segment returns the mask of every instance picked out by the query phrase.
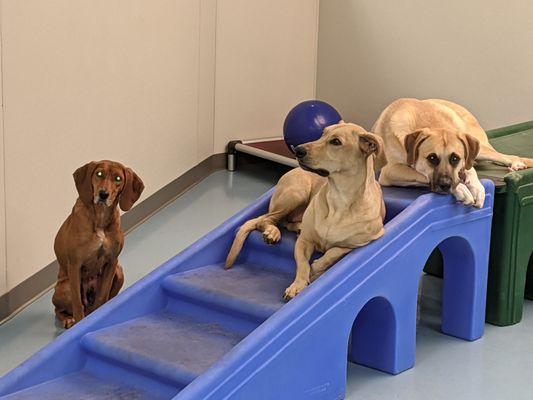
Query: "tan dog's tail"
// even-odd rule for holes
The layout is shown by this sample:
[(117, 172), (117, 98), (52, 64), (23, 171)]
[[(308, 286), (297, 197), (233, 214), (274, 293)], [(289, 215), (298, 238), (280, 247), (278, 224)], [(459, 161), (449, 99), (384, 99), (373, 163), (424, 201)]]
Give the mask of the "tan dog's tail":
[(225, 268), (228, 269), (233, 265), (243, 247), (244, 243), (248, 236), (252, 231), (256, 230), (259, 223), (264, 217), (264, 215), (259, 217), (252, 219), (244, 223), (239, 230), (236, 235), (230, 250), (226, 259)]

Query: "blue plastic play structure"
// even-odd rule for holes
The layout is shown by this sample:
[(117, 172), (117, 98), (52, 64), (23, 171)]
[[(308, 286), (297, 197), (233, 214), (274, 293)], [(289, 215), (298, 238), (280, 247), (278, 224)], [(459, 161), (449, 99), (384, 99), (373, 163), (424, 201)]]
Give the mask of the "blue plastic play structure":
[(293, 257), (294, 236), (286, 232), (280, 245), (267, 246), (257, 232), (250, 235), (236, 267), (226, 272), (222, 264), (236, 231), (243, 222), (266, 211), (272, 191), (160, 267), (87, 318), (0, 380), (0, 399), (179, 399), (183, 400), (260, 399), (343, 399), (345, 391), (347, 359), (394, 375), (414, 366), (418, 287), (424, 263), (434, 248), (439, 246), (445, 261), (442, 332), (467, 340), (480, 339), (484, 330), (487, 269), (494, 188), (492, 182), (483, 181), (488, 195), (484, 208), (477, 209), (456, 203), (451, 196), (432, 194), (412, 189), (384, 188), (388, 217), (385, 235), (369, 245), (351, 252), (289, 304), (282, 301), (283, 292), (292, 280), (295, 269)]

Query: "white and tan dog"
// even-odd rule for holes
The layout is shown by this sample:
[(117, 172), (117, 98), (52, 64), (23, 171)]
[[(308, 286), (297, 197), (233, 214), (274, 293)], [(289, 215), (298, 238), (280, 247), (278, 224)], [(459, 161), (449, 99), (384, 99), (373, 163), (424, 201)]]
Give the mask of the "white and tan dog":
[(499, 153), (491, 145), (485, 132), (471, 113), (463, 107), (450, 101), (434, 99), (422, 100), (405, 98), (394, 101), (383, 111), (373, 127), (373, 131), (383, 137), (388, 165), (382, 169), (379, 181), (384, 186), (430, 186), (432, 191), (453, 194), (457, 200), (467, 205), (484, 206), (485, 191), (473, 167), (475, 160), (492, 162), (509, 167), (512, 171), (533, 167), (533, 160)]
[[(269, 243), (280, 241), (281, 235), (278, 225), (284, 221), (289, 229), (301, 231), (295, 246), (295, 257), (297, 265), (296, 279), (285, 291), (285, 299), (293, 298), (338, 260), (353, 249), (367, 244), (383, 235), (383, 221), (385, 209), (380, 186), (376, 180), (374, 168), (379, 169), (385, 162), (382, 139), (377, 136), (367, 132), (359, 126), (351, 123), (342, 123), (326, 128), (320, 140), (295, 147), (295, 152), (301, 167), (290, 171), (281, 178), (272, 197), (268, 213), (244, 223), (237, 234), (226, 261), (226, 268), (230, 268), (235, 261), (249, 233), (256, 229), (262, 231), (264, 239)], [(309, 260), (315, 250), (325, 253), (310, 265)]]

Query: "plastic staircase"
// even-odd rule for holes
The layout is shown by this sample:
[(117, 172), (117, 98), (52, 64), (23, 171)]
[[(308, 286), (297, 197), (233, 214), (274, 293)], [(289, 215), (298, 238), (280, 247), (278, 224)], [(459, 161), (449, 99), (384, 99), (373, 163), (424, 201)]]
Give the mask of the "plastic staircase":
[(281, 244), (268, 247), (257, 232), (250, 235), (237, 264), (228, 272), (221, 267), (235, 232), (244, 221), (265, 211), (272, 191), (148, 275), (71, 329), (0, 380), (0, 398), (4, 400), (41, 399), (249, 399), (343, 399), (345, 390), (347, 359), (394, 374), (414, 366), (418, 284), (425, 261), (438, 244), (445, 258), (442, 331), (470, 341), (483, 336), (488, 254), (492, 211), (493, 185), (486, 180), (487, 199), (484, 209), (475, 209), (455, 203), (451, 197), (403, 189), (384, 189), (387, 211), (386, 235), (366, 247), (353, 251), (291, 302), (283, 303), (283, 291), (292, 281), (295, 269), (293, 257), (294, 235), (285, 232)]

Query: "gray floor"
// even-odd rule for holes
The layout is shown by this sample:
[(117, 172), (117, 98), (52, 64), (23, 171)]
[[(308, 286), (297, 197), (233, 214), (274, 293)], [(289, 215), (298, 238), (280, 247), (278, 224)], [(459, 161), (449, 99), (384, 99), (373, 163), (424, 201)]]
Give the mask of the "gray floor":
[[(439, 307), (429, 294), (439, 290), (439, 282), (427, 277), (423, 281), (423, 292), (420, 321), (417, 340), (417, 362), (415, 368), (396, 376), (392, 376), (352, 364), (348, 368), (348, 382), (347, 399), (375, 400), (380, 399), (458, 399), (501, 399), (524, 400), (533, 398), (533, 389), (530, 382), (533, 369), (533, 302), (526, 302), (523, 323), (511, 327), (501, 328), (487, 325), (485, 337), (474, 344), (440, 334), (438, 330)], [(227, 218), (244, 207), (272, 186), (277, 178), (277, 173), (263, 169), (250, 168), (232, 174), (224, 171), (215, 173), (175, 201), (127, 236), (125, 249), (120, 257), (126, 273), (126, 285), (130, 285), (169, 258), (221, 223)], [(55, 324), (51, 304), (51, 293), (47, 293), (29, 306), (14, 318), (0, 327), (0, 375), (12, 369), (61, 333)]]

